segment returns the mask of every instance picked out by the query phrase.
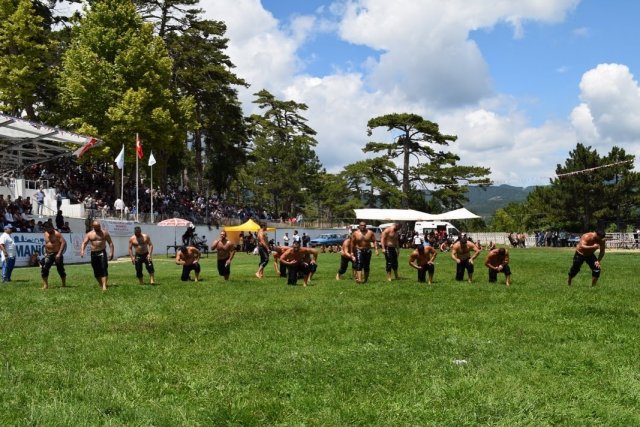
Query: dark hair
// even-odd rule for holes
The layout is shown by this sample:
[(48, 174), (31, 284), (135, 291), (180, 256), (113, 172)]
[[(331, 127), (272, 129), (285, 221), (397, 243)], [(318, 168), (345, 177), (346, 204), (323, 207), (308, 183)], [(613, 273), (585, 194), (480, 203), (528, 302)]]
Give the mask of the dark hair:
[(500, 248), (499, 247), (498, 252), (500, 255), (504, 255), (506, 252), (505, 248)]
[(136, 226), (135, 228), (134, 226), (134, 232), (138, 232), (139, 230), (141, 233), (141, 228), (140, 226)]
[(603, 238), (607, 235), (606, 234), (604, 230), (598, 230), (597, 229), (596, 234), (599, 238)]

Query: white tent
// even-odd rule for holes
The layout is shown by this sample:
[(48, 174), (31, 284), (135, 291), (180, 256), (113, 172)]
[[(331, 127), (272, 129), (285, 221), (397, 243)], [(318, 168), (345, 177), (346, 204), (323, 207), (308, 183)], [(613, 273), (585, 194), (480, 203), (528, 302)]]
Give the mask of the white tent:
[(471, 212), (465, 208), (462, 208), (436, 215), (435, 214), (437, 220), (455, 220), (480, 218), (481, 217)]
[(357, 219), (364, 220), (391, 221), (445, 221), (459, 219), (471, 219), (480, 217), (465, 208), (455, 210), (440, 214), (430, 214), (415, 210), (409, 209), (354, 209)]
[(428, 214), (420, 211), (409, 209), (354, 209), (357, 219), (366, 220), (389, 221), (412, 221), (436, 219), (436, 215)]

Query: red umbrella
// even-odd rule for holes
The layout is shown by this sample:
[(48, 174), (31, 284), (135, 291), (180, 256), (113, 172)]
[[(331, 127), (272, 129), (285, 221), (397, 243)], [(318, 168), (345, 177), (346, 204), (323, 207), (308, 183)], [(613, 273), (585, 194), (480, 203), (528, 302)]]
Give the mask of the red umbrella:
[(180, 226), (188, 226), (193, 225), (192, 222), (185, 219), (179, 218), (170, 218), (157, 223), (157, 226), (171, 226), (175, 227)]
[(174, 228), (174, 245), (176, 245), (177, 237), (176, 232), (176, 228), (179, 226), (193, 226), (192, 222), (185, 219), (179, 218), (170, 218), (157, 223), (157, 226), (166, 227), (173, 226)]

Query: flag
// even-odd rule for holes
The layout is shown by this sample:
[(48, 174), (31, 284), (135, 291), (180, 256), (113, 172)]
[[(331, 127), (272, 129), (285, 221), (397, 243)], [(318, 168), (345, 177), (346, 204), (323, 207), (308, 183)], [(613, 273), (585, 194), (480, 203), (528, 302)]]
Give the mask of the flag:
[(73, 153), (77, 158), (79, 158), (83, 155), (91, 148), (95, 145), (97, 144), (98, 140), (95, 138), (90, 138), (90, 140)]
[(118, 155), (115, 160), (116, 166), (117, 164), (118, 169), (123, 169), (124, 163), (124, 143), (121, 150), (121, 151)]
[(137, 135), (136, 133), (136, 152), (138, 159), (142, 159), (143, 155), (143, 152), (141, 140), (138, 133)]
[(156, 159), (154, 157), (152, 152), (151, 152), (148, 163), (148, 166), (154, 166), (152, 165), (156, 164)]

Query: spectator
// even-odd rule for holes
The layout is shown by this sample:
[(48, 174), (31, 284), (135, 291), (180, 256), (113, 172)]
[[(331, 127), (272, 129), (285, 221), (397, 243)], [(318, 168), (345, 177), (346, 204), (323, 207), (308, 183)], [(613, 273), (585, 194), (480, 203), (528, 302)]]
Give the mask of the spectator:
[(60, 232), (61, 229), (64, 225), (64, 218), (61, 210), (58, 210), (57, 213), (55, 221), (56, 227)]
[(36, 216), (37, 214), (39, 218), (43, 215), (44, 205), (45, 194), (41, 186), (38, 191), (35, 195), (36, 203), (37, 203), (36, 210)]

